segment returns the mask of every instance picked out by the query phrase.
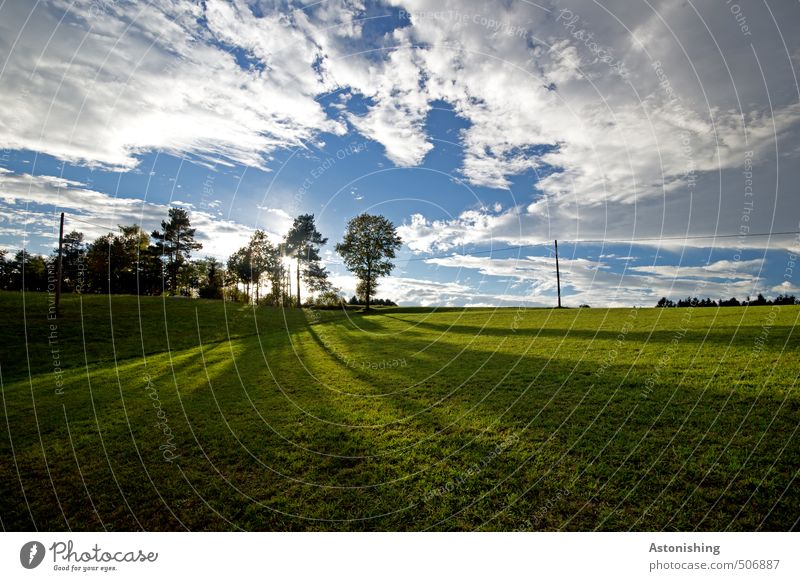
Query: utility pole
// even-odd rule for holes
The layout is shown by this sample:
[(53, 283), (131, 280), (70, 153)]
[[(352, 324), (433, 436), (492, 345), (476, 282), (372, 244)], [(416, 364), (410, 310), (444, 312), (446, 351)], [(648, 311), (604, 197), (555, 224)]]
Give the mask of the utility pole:
[(562, 308), (561, 302), (560, 279), (560, 274), (558, 256), (558, 249), (557, 240), (555, 240), (555, 256), (556, 264), (557, 282), (558, 304), (558, 308)]
[(60, 225), (57, 263), (56, 278), (55, 301), (56, 317), (60, 316), (60, 300), (61, 292), (62, 270), (62, 265), (64, 225), (64, 220), (65, 216), (63, 211), (60, 216)]

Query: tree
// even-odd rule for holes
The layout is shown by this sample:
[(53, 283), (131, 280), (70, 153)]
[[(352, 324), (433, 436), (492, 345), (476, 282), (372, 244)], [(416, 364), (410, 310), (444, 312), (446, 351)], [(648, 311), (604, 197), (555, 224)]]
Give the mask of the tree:
[[(86, 247), (84, 243), (84, 234), (78, 231), (73, 231), (64, 235), (62, 249), (62, 288), (69, 292), (82, 292), (84, 284), (83, 278), (86, 268), (85, 264), (86, 258)], [(52, 259), (54, 263), (57, 259), (58, 253), (57, 249), (54, 249)]]
[(4, 249), (0, 249), (0, 290), (9, 290), (11, 287), (11, 274), (12, 262), (7, 259), (7, 251)]
[(119, 226), (120, 233), (114, 237), (111, 247), (111, 259), (112, 287), (111, 292), (130, 294), (140, 294), (139, 287), (139, 280), (140, 268), (147, 255), (150, 244), (150, 239), (146, 232), (137, 224), (127, 226)]
[(180, 291), (183, 296), (193, 297), (199, 290), (202, 281), (205, 277), (206, 273), (206, 265), (204, 261), (200, 260), (192, 260), (184, 263), (179, 270), (177, 280)]
[(89, 278), (88, 285), (92, 292), (103, 292), (112, 293), (110, 282), (110, 261), (111, 249), (115, 237), (111, 232), (95, 239), (88, 247), (86, 261)]
[(44, 291), (47, 287), (47, 265), (43, 257), (36, 255), (32, 255), (28, 251), (23, 249), (16, 253), (9, 270), (12, 288), (19, 290), (32, 291)]
[(188, 211), (179, 207), (169, 208), (169, 221), (161, 221), (161, 231), (154, 231), (151, 236), (157, 241), (156, 247), (161, 255), (168, 258), (167, 267), (170, 284), (169, 289), (174, 295), (177, 291), (177, 281), (179, 272), (182, 266), (189, 258), (192, 251), (202, 249), (202, 244), (195, 241), (195, 230), (191, 225)]
[(792, 305), (797, 303), (796, 296), (787, 294), (786, 295), (780, 294), (774, 299), (773, 304), (776, 305)]
[(365, 311), (370, 309), (370, 297), (375, 294), (379, 277), (389, 275), (395, 264), (390, 260), (395, 258), (396, 251), (402, 244), (395, 227), (387, 218), (379, 215), (372, 215), (364, 213), (352, 218), (348, 223), (343, 241), (336, 245), (336, 250), (342, 257), (346, 266), (359, 280), (356, 294), (363, 294), (365, 301)]
[[(93, 292), (119, 293), (147, 295), (161, 294), (163, 288), (163, 270), (158, 248), (150, 245), (150, 237), (138, 224), (127, 226), (119, 226), (119, 234), (107, 234), (98, 238), (88, 246), (85, 252), (85, 280), (80, 281)], [(79, 273), (83, 279), (84, 273)]]
[(284, 244), (274, 246), (274, 253), (271, 257), (266, 273), (270, 283), (270, 292), (266, 302), (275, 306), (284, 304), (286, 298), (285, 293), (287, 272), (283, 260), (285, 252)]
[(265, 232), (261, 230), (256, 230), (251, 237), (247, 245), (236, 251), (228, 260), (228, 270), (234, 283), (242, 283), (245, 287), (245, 293), (249, 298), (252, 289), (255, 295), (255, 300), (258, 304), (260, 297), (260, 289), (264, 275), (268, 277), (272, 285), (271, 293), (277, 300), (280, 296), (280, 279), (283, 273), (279, 248), (270, 242)]
[(255, 288), (255, 300), (258, 304), (260, 297), (260, 290), (262, 279), (265, 274), (269, 276), (271, 272), (275, 269), (280, 260), (278, 248), (270, 242), (266, 234), (263, 230), (256, 230), (252, 236), (248, 244), (251, 270), (250, 275), (251, 281)]
[(199, 294), (200, 298), (217, 299), (221, 299), (224, 285), (224, 272), (222, 268), (223, 264), (216, 259), (208, 256), (205, 261), (201, 261), (204, 266), (204, 275), (200, 283)]
[(300, 282), (302, 275), (307, 283), (310, 279), (317, 288), (327, 289), (323, 281), (327, 281), (327, 271), (319, 265), (320, 258), (319, 250), (327, 241), (316, 228), (314, 214), (304, 214), (295, 218), (293, 223), (285, 238), (286, 250), (289, 255), (295, 257), (297, 262), (296, 275), (297, 308), (301, 306)]
[(373, 300), (372, 299), (377, 289), (377, 278), (374, 274), (369, 280), (359, 280), (356, 286), (356, 294), (359, 300), (359, 304), (365, 305), (369, 302), (370, 305), (377, 305), (377, 301)]
[(318, 262), (312, 262), (307, 267), (303, 273), (303, 280), (311, 293), (326, 293), (332, 291), (333, 287), (329, 279), (329, 272)]
[(324, 308), (341, 307), (345, 302), (343, 298), (336, 289), (331, 288), (318, 294), (313, 301), (313, 305), (317, 307)]
[(159, 296), (164, 290), (164, 266), (159, 248), (154, 245), (150, 245), (146, 248), (140, 250), (137, 259), (137, 269), (138, 273), (137, 284), (137, 289), (139, 294)]
[(738, 300), (734, 297), (731, 298), (727, 300), (721, 299), (720, 298), (719, 305), (719, 306), (723, 307), (736, 306), (740, 306), (740, 304)]
[(227, 270), (231, 278), (234, 285), (241, 283), (245, 286), (245, 295), (249, 296), (250, 292), (251, 272), (252, 272), (251, 263), (251, 255), (249, 245), (239, 249), (229, 257), (227, 264)]

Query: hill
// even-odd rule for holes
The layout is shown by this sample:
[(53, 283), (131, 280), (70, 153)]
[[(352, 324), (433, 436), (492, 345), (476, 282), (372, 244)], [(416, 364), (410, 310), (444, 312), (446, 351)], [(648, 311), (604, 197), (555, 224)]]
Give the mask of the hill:
[(60, 320), (49, 320), (45, 294), (0, 293), (4, 317), (0, 323), (3, 423), (0, 444), (0, 513), (5, 530), (384, 530), (789, 530), (800, 512), (796, 480), (800, 458), (796, 440), (800, 414), (796, 385), (800, 364), (795, 333), (800, 306), (707, 309), (384, 309), (373, 313), (253, 308), (217, 301), (121, 296), (67, 296)]

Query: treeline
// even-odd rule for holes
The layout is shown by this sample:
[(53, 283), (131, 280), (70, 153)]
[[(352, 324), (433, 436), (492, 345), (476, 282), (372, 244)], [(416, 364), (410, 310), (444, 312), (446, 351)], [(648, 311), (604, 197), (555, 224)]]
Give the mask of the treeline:
[[(203, 247), (195, 238), (195, 229), (191, 227), (189, 214), (184, 208), (170, 208), (168, 220), (162, 221), (160, 229), (148, 234), (138, 225), (119, 226), (117, 233), (110, 232), (87, 244), (83, 232), (72, 231), (64, 235), (62, 247), (62, 292), (156, 295), (165, 294), (207, 296), (221, 298), (221, 289), (224, 285), (222, 264), (214, 258), (191, 260), (191, 253)], [(50, 256), (38, 256), (21, 249), (10, 258), (5, 251), (0, 251), (0, 289), (9, 290), (45, 291), (56, 282), (58, 251), (56, 247)]]
[(320, 248), (328, 241), (317, 230), (313, 214), (305, 214), (295, 218), (289, 231), (280, 243), (274, 245), (263, 230), (256, 230), (247, 244), (238, 250), (228, 259), (227, 269), (231, 298), (245, 302), (252, 301), (258, 304), (290, 306), (302, 305), (301, 282), (324, 303), (342, 303), (343, 299), (329, 281), (329, 272), (321, 265)]
[(794, 295), (780, 294), (772, 300), (765, 298), (762, 294), (758, 294), (756, 299), (752, 299), (748, 296), (745, 300), (739, 301), (735, 297), (728, 299), (713, 300), (709, 298), (688, 297), (684, 299), (680, 299), (676, 302), (663, 297), (657, 302), (656, 307), (660, 308), (683, 307), (721, 307), (744, 306), (785, 305), (791, 305), (800, 304)]
[[(391, 300), (387, 299), (376, 299), (371, 301), (371, 305), (382, 306), (391, 306), (389, 307), (397, 306), (397, 304)], [(355, 294), (348, 300), (347, 304), (351, 306), (364, 306), (365, 304), (364, 300), (358, 298)]]
[[(226, 299), (265, 305), (298, 306), (305, 304), (336, 306), (345, 304), (345, 299), (329, 280), (329, 272), (321, 264), (320, 248), (328, 241), (318, 232), (313, 214), (304, 214), (295, 218), (290, 230), (280, 242), (274, 244), (263, 230), (255, 231), (246, 245), (234, 252), (225, 264), (212, 257), (193, 259), (192, 254), (202, 249), (190, 220), (189, 212), (182, 208), (170, 208), (168, 219), (161, 222), (161, 228), (149, 234), (138, 225), (119, 226), (119, 232), (106, 234), (87, 244), (83, 233), (75, 230), (64, 235), (62, 247), (62, 292), (192, 296), (213, 299)], [(393, 225), (385, 217), (363, 214), (349, 221), (344, 241), (335, 247), (359, 281), (356, 300), (359, 305), (395, 305), (388, 300), (373, 301), (379, 277), (388, 274), (394, 266), (391, 260), (400, 243)], [(51, 291), (57, 278), (58, 249), (49, 256), (34, 255), (23, 249), (12, 255), (0, 249), (0, 290)], [(302, 302), (301, 281), (312, 295)]]

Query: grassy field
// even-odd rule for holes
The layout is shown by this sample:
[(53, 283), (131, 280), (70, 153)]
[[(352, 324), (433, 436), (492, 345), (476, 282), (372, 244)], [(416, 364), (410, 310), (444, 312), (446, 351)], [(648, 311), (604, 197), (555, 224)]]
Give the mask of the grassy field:
[(701, 309), (441, 310), (393, 308), (367, 315), (352, 312), (260, 310), (213, 301), (103, 296), (65, 297), (62, 316), (51, 329), (45, 295), (0, 293), (2, 412), (0, 427), (0, 512), (3, 530), (683, 530), (789, 530), (800, 516), (798, 427), (800, 423), (798, 307)]

